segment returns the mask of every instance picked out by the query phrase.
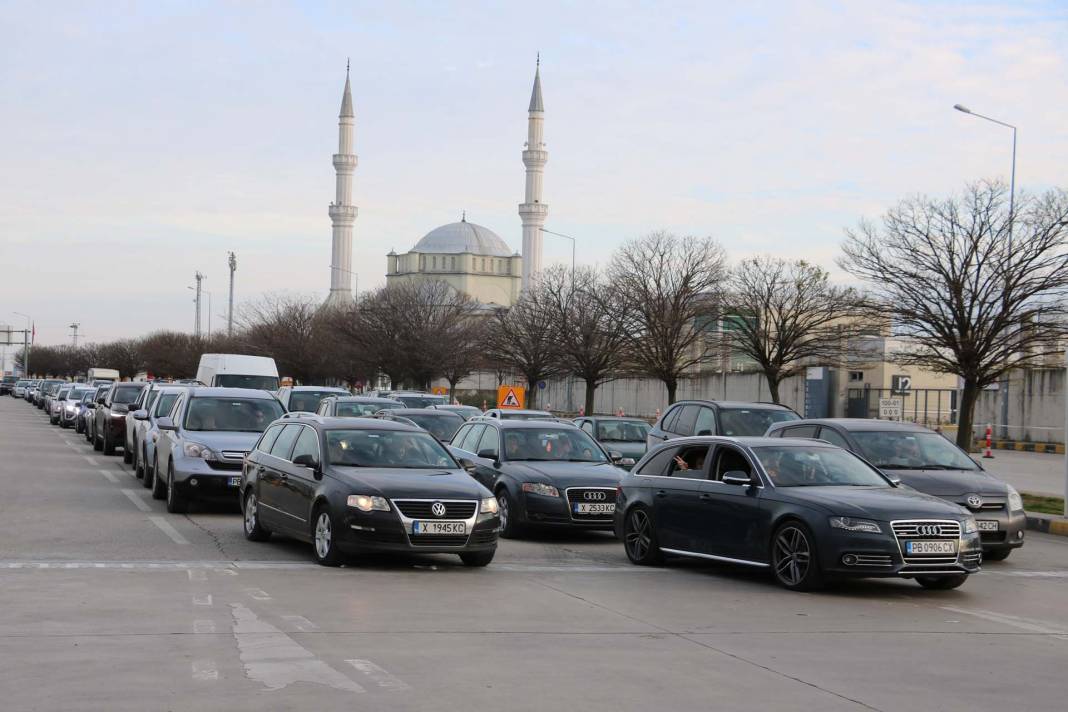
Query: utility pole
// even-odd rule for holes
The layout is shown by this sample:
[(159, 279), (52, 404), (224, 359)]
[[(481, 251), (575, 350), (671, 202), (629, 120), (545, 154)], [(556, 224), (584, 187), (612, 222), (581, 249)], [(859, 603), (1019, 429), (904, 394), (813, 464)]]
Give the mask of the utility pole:
[(206, 278), (199, 270), (195, 272), (196, 287), (195, 285), (195, 321), (194, 334), (198, 340), (201, 336), (201, 308), (202, 286), (202, 281)]
[(229, 299), (228, 314), (227, 333), (228, 337), (233, 337), (233, 316), (234, 294), (234, 282), (237, 263), (235, 253), (230, 250), (228, 262), (230, 271), (229, 292)]
[(68, 326), (72, 329), (72, 344), (74, 348), (77, 348), (78, 342), (78, 331), (80, 324), (75, 322)]

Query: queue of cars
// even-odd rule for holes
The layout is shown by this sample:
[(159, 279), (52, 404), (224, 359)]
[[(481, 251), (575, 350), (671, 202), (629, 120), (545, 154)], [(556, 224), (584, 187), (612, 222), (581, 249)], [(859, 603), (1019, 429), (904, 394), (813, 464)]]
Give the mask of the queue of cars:
[[(471, 413), (424, 394), (404, 392), (356, 397), (336, 388), (297, 386), (276, 390), (183, 383), (121, 383), (16, 382), (10, 391), (30, 400), (48, 398), (50, 422), (82, 431), (97, 450), (109, 455), (120, 449), (140, 480), (173, 513), (185, 512), (193, 498), (239, 503), (246, 538), (263, 542), (275, 534), (310, 542), (317, 562), (338, 565), (346, 554), (366, 552), (453, 553), (470, 567), (490, 564), (499, 538), (521, 537), (536, 529), (560, 527), (613, 531), (635, 565), (659, 564), (667, 557), (691, 557), (768, 570), (779, 584), (793, 590), (812, 590), (835, 578), (908, 577), (931, 589), (956, 588), (979, 569), (985, 555), (998, 560), (1023, 543), (1022, 507), (1014, 490), (989, 475), (946, 439), (919, 426), (839, 419), (808, 421), (776, 404), (688, 401), (673, 404), (652, 426), (638, 418), (591, 416), (568, 421), (545, 411), (494, 410)], [(243, 375), (216, 362), (214, 378), (269, 384), (270, 374)]]

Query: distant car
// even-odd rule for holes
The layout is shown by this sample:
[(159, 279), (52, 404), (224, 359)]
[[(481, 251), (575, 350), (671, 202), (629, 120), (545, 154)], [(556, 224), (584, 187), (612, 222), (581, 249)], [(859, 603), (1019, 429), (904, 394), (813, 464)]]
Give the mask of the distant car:
[(450, 404), (436, 404), (428, 407), (439, 410), (443, 410), (455, 413), (461, 416), (465, 420), (469, 420), (470, 418), (483, 415), (482, 409), (473, 406)]
[(19, 380), (17, 376), (3, 376), (0, 380), (0, 395), (12, 395), (16, 384)]
[(64, 429), (73, 427), (78, 431), (81, 416), (85, 406), (84, 401), (87, 396), (91, 396), (96, 390), (83, 384), (73, 384), (67, 394), (66, 399), (60, 412), (58, 424)]
[(383, 410), (405, 408), (404, 403), (388, 398), (368, 396), (328, 396), (321, 401), (316, 414), (328, 417), (370, 417)]
[(421, 409), (401, 408), (399, 409), (387, 409), (379, 412), (377, 416), (383, 419), (404, 422), (427, 431), (438, 440), (444, 443), (449, 443), (456, 432), (465, 422), (463, 418), (457, 414), (440, 410), (427, 408)]
[(675, 439), (651, 449), (622, 482), (614, 521), (616, 534), (633, 564), (659, 564), (665, 555), (701, 558), (770, 571), (780, 585), (792, 590), (818, 589), (830, 578), (869, 577), (912, 577), (925, 588), (944, 590), (958, 587), (980, 567), (982, 552), (975, 519), (959, 506), (899, 485), (852, 453), (829, 444), (810, 440), (757, 437), (732, 438), (703, 436)]
[(48, 404), (46, 412), (49, 418), (50, 425), (60, 425), (62, 413), (69, 394), (71, 390), (71, 384), (62, 384), (53, 395), (49, 397)]
[(616, 497), (616, 488), (625, 472), (614, 465), (611, 456), (589, 435), (573, 425), (542, 420), (501, 420), (478, 418), (467, 422), (456, 433), (451, 443), (451, 452), (473, 477), (495, 494), (499, 505), (502, 537), (518, 537), (532, 525), (603, 529), (611, 529)]
[(327, 418), (299, 414), (273, 423), (247, 457), (241, 484), (245, 536), (259, 542), (277, 533), (312, 543), (316, 561), (325, 566), (338, 566), (346, 553), (386, 552), (393, 553), (456, 553), (467, 566), (486, 566), (494, 557), (498, 534), (497, 504), (491, 492), (470, 478), (445, 448), (427, 433), (401, 423), (378, 419)]
[(85, 434), (86, 440), (90, 443), (95, 443), (95, 437), (96, 408), (102, 403), (108, 391), (111, 387), (111, 382), (96, 386), (90, 397), (87, 407), (83, 408), (82, 419), (84, 422), (81, 432)]
[(197, 381), (207, 386), (252, 389), (261, 389), (269, 391), (277, 391), (279, 387), (279, 376), (274, 358), (241, 354), (226, 354), (206, 353), (201, 355), (196, 376)]
[(42, 381), (37, 393), (35, 404), (39, 409), (44, 410), (48, 404), (48, 400), (58, 389), (65, 381), (58, 379), (47, 379)]
[(30, 380), (27, 385), (26, 392), (24, 397), (27, 402), (35, 403), (36, 396), (41, 384), (41, 380)]
[(647, 438), (651, 425), (639, 418), (629, 418), (618, 416), (584, 416), (575, 419), (574, 423), (593, 437), (607, 449), (616, 451), (624, 455), (619, 465), (628, 471), (645, 454), (647, 447)]
[(315, 413), (323, 399), (329, 396), (348, 396), (349, 392), (343, 388), (315, 386), (285, 386), (278, 390), (277, 397), (288, 412), (304, 412)]
[(492, 418), (502, 420), (557, 420), (550, 412), (541, 410), (521, 409), (510, 409), (494, 408), (488, 410), (483, 413), (483, 417)]
[(27, 391), (31, 382), (27, 380), (23, 379), (17, 381), (11, 393), (12, 397), (25, 399)]
[(140, 411), (152, 409), (161, 389), (168, 387), (173, 384), (167, 381), (154, 380), (146, 382), (136, 401), (128, 406), (125, 421), (124, 449), (123, 456), (124, 462), (132, 464), (139, 449), (135, 440), (135, 434), (141, 421), (134, 416)]
[(718, 435), (734, 437), (763, 436), (773, 424), (800, 419), (799, 415), (791, 409), (778, 404), (723, 401), (688, 400), (677, 402), (667, 409), (648, 433), (647, 444), (649, 449), (667, 440), (680, 437), (710, 435)]
[(100, 451), (109, 456), (115, 454), (116, 448), (125, 447), (126, 417), (131, 405), (135, 403), (146, 384), (130, 382), (118, 382), (112, 384), (105, 392), (102, 398), (98, 397), (93, 427), (93, 445), (95, 450)]
[(187, 391), (192, 385), (178, 384), (156, 383), (143, 393), (127, 417), (127, 423), (133, 421), (132, 433), (128, 436), (131, 440), (130, 447), (135, 474), (145, 488), (152, 488), (154, 473), (151, 465), (154, 460), (155, 444), (159, 436), (157, 422), (159, 418), (170, 414), (178, 395)]
[(282, 406), (272, 394), (264, 390), (229, 388), (198, 387), (189, 389), (179, 395), (169, 415), (158, 417), (156, 423), (160, 435), (157, 441), (152, 466), (154, 474), (152, 493), (155, 499), (166, 499), (166, 509), (172, 513), (186, 512), (190, 499), (218, 499), (232, 501), (239, 490), (244, 459), (267, 427), (285, 413)]
[(448, 398), (445, 396), (422, 392), (398, 391), (390, 392), (389, 398), (399, 401), (409, 408), (427, 408), (434, 405), (442, 405), (448, 403)]
[(971, 511), (977, 521), (985, 559), (999, 561), (1006, 559), (1014, 549), (1024, 545), (1026, 518), (1022, 498), (1012, 486), (989, 474), (965, 452), (940, 434), (916, 424), (868, 419), (844, 419), (812, 419), (774, 425), (768, 432), (769, 437), (815, 438), (826, 441), (857, 454), (879, 469), (916, 490), (953, 502)]

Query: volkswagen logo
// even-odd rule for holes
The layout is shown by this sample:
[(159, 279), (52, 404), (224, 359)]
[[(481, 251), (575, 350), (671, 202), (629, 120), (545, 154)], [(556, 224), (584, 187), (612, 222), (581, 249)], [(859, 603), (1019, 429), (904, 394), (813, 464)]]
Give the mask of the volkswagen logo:
[(444, 517), (446, 514), (446, 506), (441, 502), (434, 502), (431, 507), (431, 511), (434, 516), (439, 517)]
[(966, 499), (966, 503), (969, 508), (973, 510), (978, 510), (982, 508), (983, 502), (982, 498), (977, 494), (969, 494)]
[(583, 498), (586, 500), (597, 501), (602, 501), (606, 499), (606, 493), (602, 491), (588, 491), (583, 494)]
[(925, 524), (917, 526), (917, 533), (921, 536), (936, 536), (940, 534), (940, 526), (936, 524)]

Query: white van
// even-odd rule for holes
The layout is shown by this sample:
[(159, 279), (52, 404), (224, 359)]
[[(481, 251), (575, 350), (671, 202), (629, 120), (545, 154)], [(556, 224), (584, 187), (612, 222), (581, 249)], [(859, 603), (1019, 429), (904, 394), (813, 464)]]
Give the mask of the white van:
[(206, 386), (260, 389), (270, 391), (277, 391), (279, 387), (279, 377), (275, 361), (269, 357), (235, 354), (202, 354), (195, 379)]
[(87, 383), (93, 383), (98, 381), (102, 382), (105, 381), (114, 382), (120, 380), (120, 374), (118, 370), (105, 368), (90, 368), (87, 372)]

